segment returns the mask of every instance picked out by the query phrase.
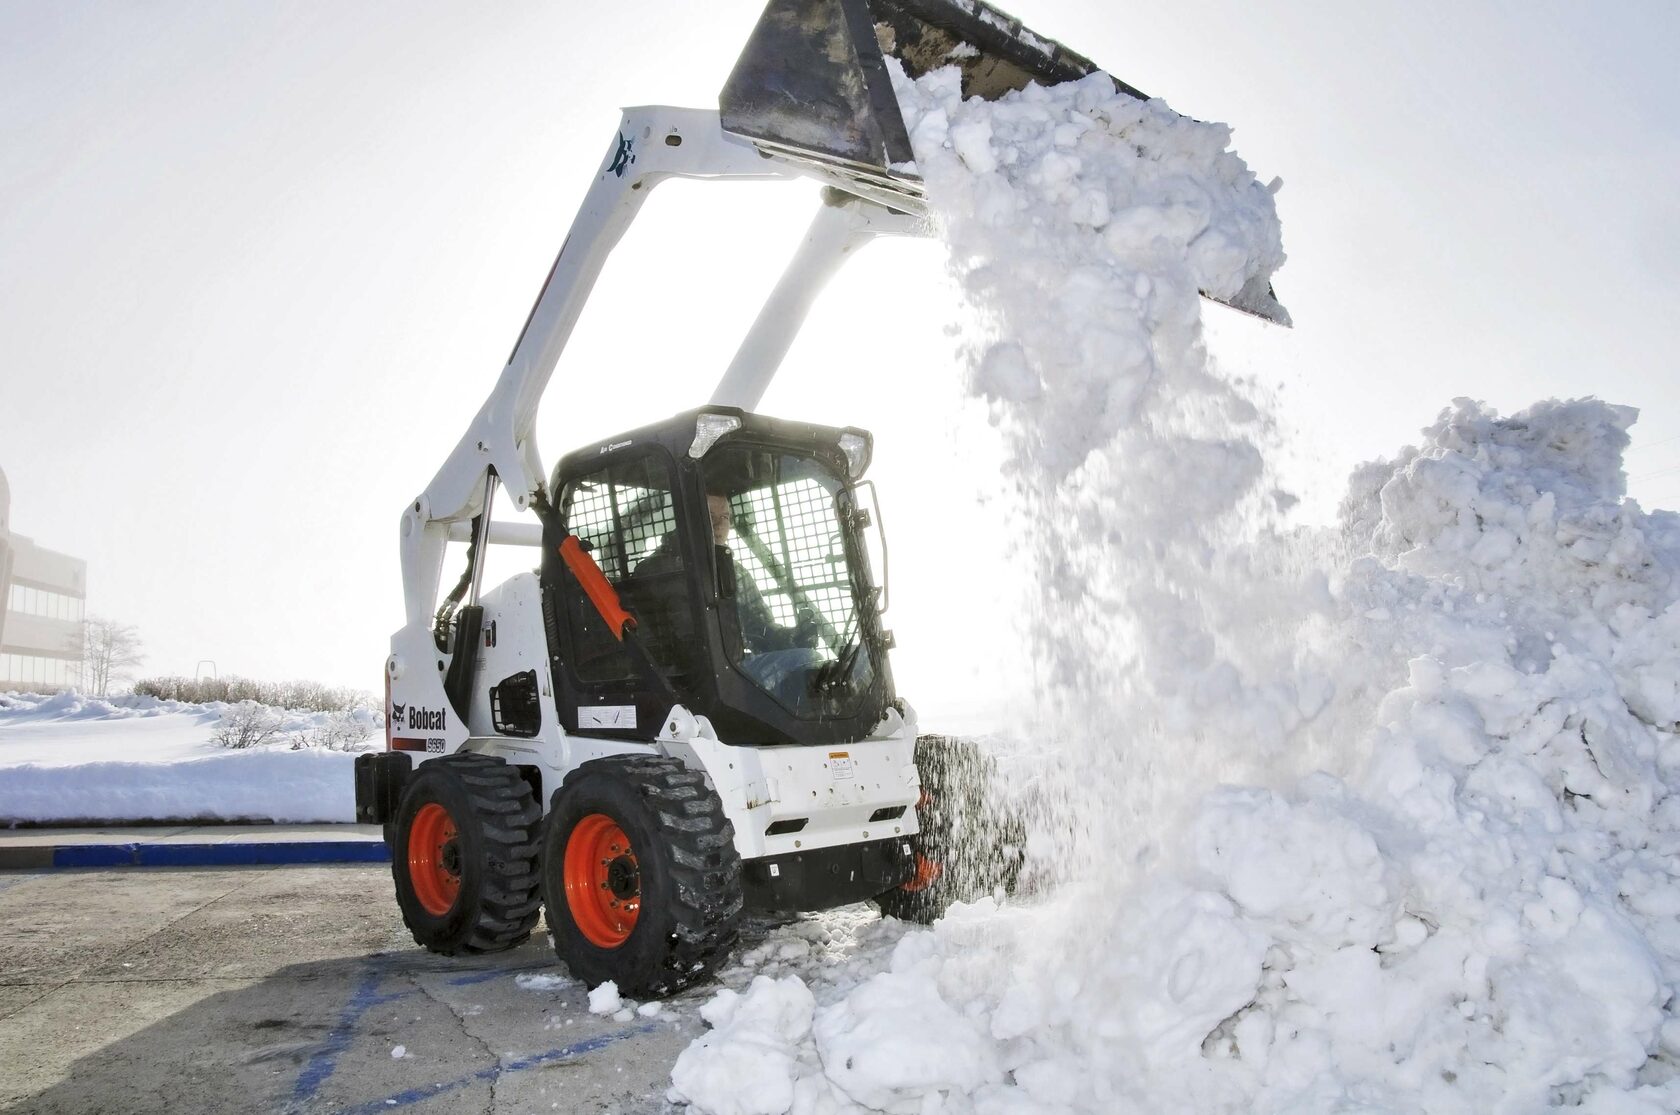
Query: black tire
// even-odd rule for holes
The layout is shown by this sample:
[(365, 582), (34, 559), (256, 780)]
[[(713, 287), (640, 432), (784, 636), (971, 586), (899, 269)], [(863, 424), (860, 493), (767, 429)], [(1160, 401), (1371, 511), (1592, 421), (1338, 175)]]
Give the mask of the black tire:
[(954, 901), (971, 902), (1000, 891), (1007, 894), (1015, 888), (1024, 860), (1025, 824), (1018, 815), (1006, 809), (991, 791), (997, 764), (971, 741), (926, 734), (916, 740), (914, 755), (924, 794), (917, 810), (920, 832), (909, 839), (917, 860), (919, 878), (877, 896), (876, 902), (884, 914), (922, 924), (937, 920)]
[[(515, 768), (495, 757), (469, 753), (457, 753), (422, 762), (408, 781), (391, 828), (392, 868), (399, 908), (417, 944), (443, 955), (488, 953), (509, 949), (527, 939), (540, 914), (539, 875), (536, 864), (542, 814), (528, 783)], [(453, 902), (441, 910), (434, 888), (432, 909), (425, 900), (429, 858), (422, 847), (411, 857), (411, 838), (428, 806), (442, 807), (457, 832), (443, 849), (444, 870), (429, 869), (438, 878), (453, 876), (457, 881)], [(428, 824), (422, 820), (418, 830), (424, 835)]]
[[(569, 774), (555, 798), (542, 841), (543, 889), (557, 954), (576, 977), (593, 987), (611, 979), (623, 994), (644, 998), (667, 996), (708, 977), (737, 941), (743, 905), (741, 861), (721, 802), (700, 773), (673, 759), (655, 756), (623, 756), (590, 761)], [(604, 816), (628, 838), (627, 864), (614, 860), (613, 894), (629, 902), (632, 885), (638, 912), (623, 939), (615, 943), (593, 940), (579, 922), (579, 908), (588, 922), (587, 906), (575, 908), (566, 888), (568, 846), (578, 832), (580, 858), (596, 816)], [(577, 886), (608, 886), (575, 876)], [(623, 920), (611, 928), (626, 932)], [(589, 901), (574, 889), (578, 902)]]

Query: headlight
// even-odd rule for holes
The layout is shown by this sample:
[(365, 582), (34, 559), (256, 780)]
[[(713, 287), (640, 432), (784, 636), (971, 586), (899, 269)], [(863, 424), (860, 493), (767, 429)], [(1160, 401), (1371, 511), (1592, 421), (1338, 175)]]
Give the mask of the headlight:
[(743, 422), (739, 416), (722, 414), (703, 413), (696, 418), (695, 435), (688, 452), (692, 458), (699, 459), (723, 436), (740, 428)]
[(872, 454), (872, 438), (865, 432), (853, 429), (841, 432), (838, 443), (847, 460), (849, 476), (854, 480), (861, 477), (869, 465)]

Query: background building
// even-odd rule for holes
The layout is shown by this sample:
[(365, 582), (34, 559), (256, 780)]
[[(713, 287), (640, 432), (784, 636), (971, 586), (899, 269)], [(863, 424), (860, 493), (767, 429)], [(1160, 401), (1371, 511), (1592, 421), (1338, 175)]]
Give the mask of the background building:
[(0, 689), (49, 691), (76, 686), (80, 681), (82, 650), (82, 622), (85, 617), (86, 561), (36, 545), (31, 539), (10, 532), (10, 491), (4, 472), (0, 470)]

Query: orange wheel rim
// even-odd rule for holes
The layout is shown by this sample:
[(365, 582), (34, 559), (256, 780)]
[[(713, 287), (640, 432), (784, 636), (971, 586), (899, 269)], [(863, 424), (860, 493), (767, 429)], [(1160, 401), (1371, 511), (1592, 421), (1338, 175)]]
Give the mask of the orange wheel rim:
[(908, 893), (916, 893), (926, 889), (938, 880), (943, 875), (943, 868), (939, 863), (930, 860), (917, 853), (915, 857), (915, 870), (911, 879), (902, 884), (901, 889)]
[(589, 943), (601, 948), (615, 948), (623, 944), (633, 932), (639, 916), (640, 902), (639, 865), (629, 840), (618, 824), (607, 815), (597, 813), (584, 816), (574, 827), (567, 840), (564, 854), (563, 875), (568, 908), (576, 925)]
[(436, 803), (426, 803), (416, 814), (410, 826), (408, 837), (408, 866), (413, 889), (423, 909), (433, 916), (444, 916), (453, 908), (459, 896), (461, 881), (461, 855), (456, 824), (447, 809)]

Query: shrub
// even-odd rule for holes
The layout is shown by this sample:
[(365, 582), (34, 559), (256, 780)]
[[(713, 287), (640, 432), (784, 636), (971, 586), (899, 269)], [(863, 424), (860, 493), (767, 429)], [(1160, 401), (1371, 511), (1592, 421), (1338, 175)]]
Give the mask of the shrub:
[(347, 712), (375, 707), (372, 695), (364, 691), (307, 681), (267, 682), (231, 675), (224, 678), (192, 678), (169, 676), (142, 679), (134, 684), (134, 693), (162, 699), (201, 704), (216, 701), (235, 703), (250, 701), (283, 708), (322, 712)]
[(212, 735), (213, 741), (225, 748), (238, 750), (256, 747), (271, 741), (280, 731), (282, 720), (273, 710), (252, 700), (243, 700), (229, 707), (222, 715)]
[(292, 734), (291, 750), (318, 749), (338, 751), (357, 751), (362, 742), (375, 734), (381, 725), (378, 715), (368, 709), (332, 712), (317, 728)]

